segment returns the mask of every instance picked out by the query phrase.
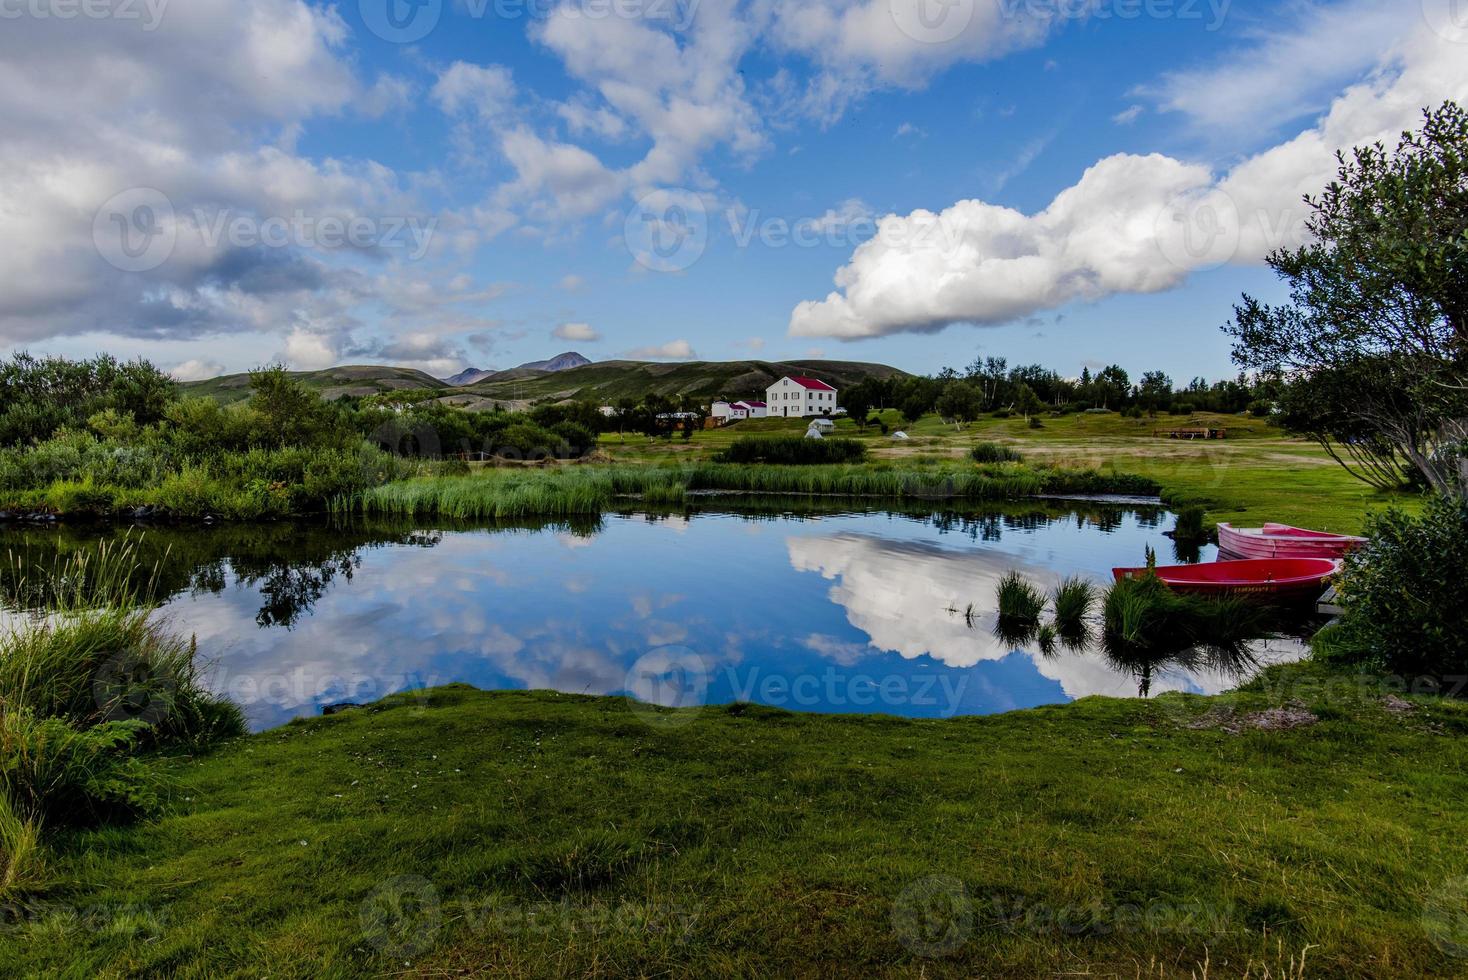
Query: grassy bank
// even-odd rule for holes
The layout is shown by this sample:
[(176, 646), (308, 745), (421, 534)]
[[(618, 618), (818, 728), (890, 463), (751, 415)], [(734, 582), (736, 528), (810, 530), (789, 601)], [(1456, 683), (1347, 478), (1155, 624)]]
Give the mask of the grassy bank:
[[(1043, 416), (1041, 428), (1034, 429), (1022, 418), (986, 417), (960, 428), (931, 415), (906, 426), (894, 410), (878, 413), (891, 429), (903, 428), (911, 438), (898, 443), (873, 426), (863, 431), (844, 418), (835, 424), (838, 436), (863, 440), (873, 461), (895, 465), (957, 463), (979, 442), (997, 442), (1022, 452), (1027, 462), (1056, 468), (1091, 469), (1110, 474), (1135, 474), (1161, 485), (1163, 496), (1175, 507), (1192, 502), (1206, 506), (1210, 522), (1227, 520), (1258, 524), (1268, 520), (1358, 532), (1368, 511), (1392, 504), (1413, 508), (1419, 505), (1415, 495), (1382, 493), (1353, 478), (1315, 444), (1285, 434), (1258, 417), (1208, 414), (1133, 419), (1114, 413)], [(691, 442), (652, 440), (639, 436), (604, 435), (601, 449), (615, 461), (647, 463), (689, 462), (709, 458), (741, 436), (804, 431), (804, 420), (758, 420), (698, 433)], [(1228, 439), (1195, 441), (1167, 438), (1167, 430), (1193, 425), (1228, 429)]]
[[(1443, 903), (1468, 864), (1460, 843), (1468, 832), (1468, 762), (1452, 747), (1468, 730), (1468, 706), (1425, 698), (1398, 703), (1298, 668), (1276, 671), (1251, 690), (1214, 699), (1169, 695), (1149, 702), (1093, 698), (1067, 706), (948, 721), (800, 714), (743, 706), (647, 716), (618, 699), (444, 688), (238, 740), (205, 758), (173, 757), (174, 812), (137, 829), (78, 831), (55, 844), (51, 887), (16, 909), (0, 938), (0, 959), (18, 974), (119, 975), (435, 976), (478, 971), (514, 975), (793, 975), (1239, 977), (1462, 975)], [(1316, 721), (1293, 729), (1250, 721), (1289, 701)]]
[(337, 501), (337, 512), (403, 516), (439, 515), (464, 519), (509, 519), (533, 516), (557, 517), (598, 513), (610, 509), (620, 497), (639, 497), (651, 504), (678, 503), (691, 493), (814, 495), (936, 501), (1004, 500), (1048, 493), (1156, 493), (1155, 483), (1126, 475), (1008, 464), (988, 466), (897, 464), (886, 462), (871, 464), (791, 466), (708, 463), (519, 469), (484, 469), (470, 476), (415, 479), (386, 484)]

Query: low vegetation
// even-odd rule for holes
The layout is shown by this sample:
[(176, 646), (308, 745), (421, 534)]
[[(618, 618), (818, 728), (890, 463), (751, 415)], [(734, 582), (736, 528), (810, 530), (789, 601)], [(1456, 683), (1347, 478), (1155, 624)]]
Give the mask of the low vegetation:
[[(397, 696), (371, 708), (291, 724), (167, 766), (179, 803), (153, 823), (72, 833), (50, 856), (56, 885), (21, 902), (0, 939), (0, 960), (20, 975), (445, 975), (491, 968), (510, 975), (808, 975), (843, 968), (867, 976), (1037, 976), (1061, 973), (1155, 977), (1455, 976), (1453, 883), (1468, 871), (1461, 848), (1419, 846), (1468, 836), (1463, 760), (1441, 746), (1468, 733), (1468, 705), (1414, 696), (1390, 710), (1372, 685), (1303, 666), (1273, 670), (1250, 688), (1217, 699), (1171, 694), (1152, 700), (1087, 699), (1073, 705), (943, 721), (791, 713), (745, 705), (653, 713), (669, 724), (650, 725), (622, 699), (448, 688)], [(1257, 721), (1293, 704), (1316, 723), (1280, 730)]]
[(42, 590), (52, 603), (0, 634), (0, 865), (0, 885), (16, 890), (35, 886), (43, 876), (42, 828), (110, 824), (160, 812), (166, 791), (164, 773), (150, 756), (160, 750), (181, 747), (196, 749), (245, 732), (240, 709), (206, 690), (198, 677), (194, 641), (174, 635), (159, 622), (145, 592), (138, 591), (134, 554), (127, 542), (117, 548), (102, 547), (59, 568), (36, 570), (36, 574), (61, 578)]
[(862, 461), (866, 455), (866, 447), (861, 441), (847, 438), (807, 438), (800, 436), (755, 436), (736, 439), (727, 449), (715, 456), (715, 462), (741, 464), (813, 465), (853, 463)]
[(1461, 688), (1461, 679), (1468, 675), (1468, 604), (1464, 600), (1464, 583), (1468, 578), (1468, 499), (1434, 497), (1419, 517), (1392, 510), (1373, 518), (1367, 527), (1368, 545), (1348, 556), (1338, 592), (1347, 612), (1340, 628), (1333, 631), (1329, 648), (1333, 658), (1406, 677), (1431, 678)]

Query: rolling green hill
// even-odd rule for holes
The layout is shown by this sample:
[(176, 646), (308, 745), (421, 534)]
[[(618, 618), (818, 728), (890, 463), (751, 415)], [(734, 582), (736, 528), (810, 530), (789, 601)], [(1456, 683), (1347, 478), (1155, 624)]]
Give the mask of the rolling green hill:
[(906, 373), (883, 364), (830, 360), (694, 362), (665, 363), (613, 360), (555, 372), (543, 372), (518, 369), (496, 374), (465, 389), (486, 397), (503, 400), (576, 399), (612, 403), (621, 398), (638, 398), (649, 393), (671, 397), (681, 395), (710, 399), (721, 396), (732, 398), (762, 397), (767, 386), (787, 374), (810, 375), (842, 389), (869, 377), (885, 378)]
[[(885, 378), (906, 373), (883, 364), (829, 360), (694, 362), (667, 363), (614, 360), (558, 371), (515, 368), (495, 373), (473, 385), (458, 387), (416, 370), (385, 366), (343, 366), (320, 371), (290, 373), (327, 398), (410, 389), (441, 390), (445, 399), (472, 408), (489, 408), (498, 403), (521, 404), (543, 399), (575, 399), (611, 403), (623, 398), (640, 398), (650, 392), (671, 397), (686, 395), (701, 399), (762, 397), (767, 385), (787, 374), (812, 375), (841, 389), (869, 377)], [(211, 397), (228, 404), (249, 398), (249, 374), (235, 374), (181, 385), (186, 394)]]
[[(449, 389), (445, 382), (417, 370), (385, 366), (351, 365), (318, 371), (290, 372), (290, 376), (321, 392), (324, 398), (333, 399), (346, 395), (364, 396), (386, 391), (409, 389)], [(186, 395), (212, 397), (226, 404), (246, 400), (250, 395), (250, 374), (240, 373), (180, 385)]]

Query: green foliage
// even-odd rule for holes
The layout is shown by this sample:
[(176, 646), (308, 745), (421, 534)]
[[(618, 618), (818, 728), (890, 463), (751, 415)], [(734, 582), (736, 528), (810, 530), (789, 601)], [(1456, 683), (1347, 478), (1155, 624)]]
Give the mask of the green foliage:
[(837, 438), (810, 439), (794, 436), (761, 437), (760, 436), (738, 438), (715, 459), (720, 462), (741, 464), (760, 463), (787, 465), (819, 465), (857, 462), (865, 458), (866, 446), (858, 440)]
[(117, 419), (129, 418), (138, 426), (157, 422), (177, 396), (175, 382), (144, 360), (123, 363), (105, 354), (89, 360), (75, 361), (57, 357), (35, 358), (25, 352), (0, 362), (0, 446), (24, 445), (47, 439), (63, 428), (81, 429), (98, 413), (113, 411)]
[(1089, 631), (1086, 621), (1096, 600), (1096, 590), (1092, 583), (1081, 576), (1066, 578), (1056, 588), (1051, 599), (1054, 612), (1055, 627), (1060, 637), (1070, 646), (1078, 646), (1084, 643)]
[(1198, 505), (1189, 505), (1181, 508), (1177, 511), (1173, 534), (1175, 540), (1185, 542), (1196, 542), (1205, 540), (1208, 536), (1204, 523), (1206, 509)]
[(50, 825), (74, 825), (122, 820), (155, 812), (160, 808), (163, 782), (156, 770), (134, 755), (148, 726), (140, 721), (109, 722), (84, 729), (58, 717), (39, 717), (29, 708), (8, 707), (0, 717), (0, 792), (20, 819)]
[(1018, 626), (1037, 626), (1047, 600), (1041, 591), (1016, 571), (1010, 571), (1002, 577), (996, 588), (998, 615), (1001, 622)]
[(22, 893), (40, 886), (45, 882), (45, 856), (40, 840), (41, 825), (39, 819), (23, 817), (17, 813), (5, 794), (0, 792), (0, 902), (5, 902)]
[(989, 442), (979, 442), (970, 451), (970, 456), (976, 462), (986, 464), (1008, 462), (1022, 462), (1023, 454), (1017, 450), (999, 443)]
[(1403, 134), (1392, 151), (1379, 142), (1340, 155), (1337, 176), (1318, 197), (1307, 198), (1309, 242), (1296, 249), (1278, 249), (1267, 261), (1289, 288), (1289, 303), (1273, 307), (1245, 294), (1227, 331), (1235, 338), (1233, 356), (1240, 366), (1289, 379), (1280, 417), (1286, 425), (1319, 441), (1347, 468), (1374, 486), (1391, 486), (1410, 465), (1436, 493), (1468, 498), (1468, 471), (1438, 462), (1439, 448), (1468, 439), (1468, 292), (1463, 287), (1468, 249), (1468, 113), (1452, 101), (1425, 112), (1420, 130)]
[(1366, 530), (1368, 544), (1347, 556), (1339, 591), (1346, 612), (1340, 633), (1337, 659), (1368, 663), (1401, 676), (1438, 678), (1468, 674), (1468, 609), (1462, 590), (1468, 578), (1468, 501), (1455, 501), (1434, 496), (1419, 517), (1393, 509), (1369, 519)]

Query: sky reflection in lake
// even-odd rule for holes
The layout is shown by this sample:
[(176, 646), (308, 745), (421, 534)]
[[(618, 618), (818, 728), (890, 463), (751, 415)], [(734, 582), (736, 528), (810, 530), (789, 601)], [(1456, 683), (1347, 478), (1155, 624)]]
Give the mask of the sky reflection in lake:
[[(1137, 680), (1108, 667), (1099, 654), (1061, 651), (1049, 657), (1008, 647), (993, 635), (995, 584), (1006, 571), (1017, 568), (1045, 587), (1078, 572), (1103, 583), (1113, 564), (1140, 562), (1145, 544), (1170, 557), (1169, 515), (1150, 510), (1092, 509), (1085, 515), (1043, 508), (971, 519), (869, 513), (773, 518), (702, 512), (688, 517), (608, 516), (597, 530), (473, 530), (360, 533), (328, 555), (292, 555), (288, 534), (263, 559), (217, 531), (163, 532), (181, 580), (165, 614), (180, 628), (197, 634), (212, 685), (244, 704), (254, 728), (270, 727), (331, 702), (370, 700), (401, 690), (461, 681), (485, 689), (543, 688), (591, 694), (630, 692), (650, 701), (669, 700), (644, 669), (667, 663), (697, 664), (700, 700), (712, 703), (747, 700), (798, 710), (879, 712), (940, 717), (1011, 710), (1096, 694), (1135, 696)], [(1153, 676), (1152, 690), (1218, 691), (1236, 679), (1173, 668)], [(1301, 655), (1296, 641), (1273, 641), (1260, 647), (1267, 662)]]

